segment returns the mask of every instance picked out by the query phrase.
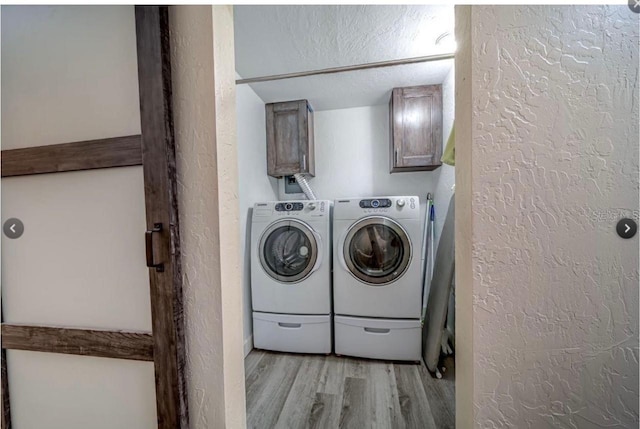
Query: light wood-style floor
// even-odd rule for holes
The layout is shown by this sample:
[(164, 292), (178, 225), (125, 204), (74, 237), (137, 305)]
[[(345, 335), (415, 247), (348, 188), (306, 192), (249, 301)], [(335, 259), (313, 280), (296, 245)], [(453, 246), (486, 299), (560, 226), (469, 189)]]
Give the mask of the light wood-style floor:
[(247, 427), (252, 428), (280, 428), (293, 429), (302, 428), (393, 429), (398, 428), (443, 429), (455, 427), (455, 412), (454, 367), (452, 357), (445, 360), (446, 371), (443, 379), (438, 380), (432, 377), (424, 365), (385, 362), (334, 356), (302, 355), (253, 350), (245, 359), (247, 410)]

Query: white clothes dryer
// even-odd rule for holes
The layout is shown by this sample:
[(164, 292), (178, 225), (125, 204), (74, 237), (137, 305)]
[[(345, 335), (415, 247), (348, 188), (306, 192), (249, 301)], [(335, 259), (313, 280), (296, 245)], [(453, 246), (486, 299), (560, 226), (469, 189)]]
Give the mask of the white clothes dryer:
[(415, 196), (340, 199), (335, 201), (333, 218), (334, 240), (334, 300), (336, 353), (364, 357), (399, 360), (419, 360), (421, 348), (420, 318), (421, 314), (421, 247), (422, 227), (419, 198)]

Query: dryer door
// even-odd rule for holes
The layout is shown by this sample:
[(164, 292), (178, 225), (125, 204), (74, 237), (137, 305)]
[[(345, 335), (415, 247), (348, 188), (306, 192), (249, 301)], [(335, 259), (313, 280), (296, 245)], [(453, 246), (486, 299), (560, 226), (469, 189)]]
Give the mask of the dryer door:
[(377, 286), (386, 285), (400, 278), (405, 272), (411, 260), (411, 242), (404, 228), (392, 219), (382, 216), (371, 216), (362, 219), (351, 226), (346, 235), (343, 250), (345, 263), (351, 273), (360, 280), (370, 285)]
[(318, 256), (318, 244), (316, 236), (310, 226), (301, 221), (290, 219), (276, 221), (266, 229), (261, 238), (258, 250), (262, 267), (270, 277), (276, 280), (287, 283), (293, 283), (301, 281), (310, 275), (314, 269)]

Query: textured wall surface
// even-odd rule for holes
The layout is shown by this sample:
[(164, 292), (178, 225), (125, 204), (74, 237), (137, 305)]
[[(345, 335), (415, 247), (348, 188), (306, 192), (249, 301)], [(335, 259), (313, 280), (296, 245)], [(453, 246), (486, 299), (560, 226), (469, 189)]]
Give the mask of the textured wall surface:
[(428, 55), (438, 52), (441, 47), (434, 44), (441, 33), (453, 31), (453, 5), (243, 5), (234, 6), (235, 14), (235, 43), (237, 48), (236, 69), (245, 78), (309, 70)]
[(473, 245), (472, 222), (472, 98), (471, 65), (472, 61), (471, 48), (471, 6), (455, 6), (456, 21), (455, 30), (457, 46), (455, 61), (455, 81), (456, 157), (455, 179), (456, 183), (455, 200), (455, 233), (456, 317), (455, 321), (456, 369), (456, 428), (473, 428), (474, 371), (473, 306)]
[(237, 85), (236, 90), (236, 109), (238, 121), (237, 137), (238, 141), (238, 182), (240, 209), (240, 235), (243, 284), (243, 301), (244, 351), (247, 355), (253, 347), (252, 336), (252, 315), (250, 265), (251, 211), (255, 203), (263, 201), (271, 201), (278, 200), (277, 189), (277, 180), (267, 175), (265, 107), (263, 102), (248, 85)]
[[(245, 78), (342, 66), (452, 52), (453, 5), (395, 5), (235, 5), (236, 70)], [(387, 104), (391, 88), (442, 82), (451, 68), (452, 60), (374, 69), (252, 84), (252, 88), (266, 102), (303, 99), (308, 99), (315, 110), (329, 110)], [(451, 35), (435, 45), (437, 38), (448, 31)]]
[(216, 132), (217, 167), (218, 171), (218, 207), (220, 215), (220, 259), (222, 303), (221, 309), (224, 344), (224, 368), (225, 380), (224, 389), (226, 418), (225, 427), (243, 429), (246, 425), (245, 384), (242, 326), (243, 320), (243, 299), (239, 233), (240, 229), (239, 216), (236, 99), (233, 16), (233, 6), (212, 6), (213, 32)]
[(204, 429), (218, 427), (241, 428), (245, 426), (244, 372), (242, 342), (242, 290), (239, 258), (240, 248), (238, 218), (235, 99), (232, 42), (232, 16), (230, 7), (192, 6), (176, 6), (170, 8), (174, 105), (183, 267), (187, 353), (187, 381), (191, 427)]
[(471, 140), (457, 146), (471, 155), (472, 211), (473, 339), (475, 427), (502, 427), (625, 428), (638, 427), (638, 238), (623, 240), (615, 234), (615, 221), (624, 215), (638, 217), (638, 126), (638, 17), (625, 6), (531, 7), (473, 7), (471, 11), (472, 105)]

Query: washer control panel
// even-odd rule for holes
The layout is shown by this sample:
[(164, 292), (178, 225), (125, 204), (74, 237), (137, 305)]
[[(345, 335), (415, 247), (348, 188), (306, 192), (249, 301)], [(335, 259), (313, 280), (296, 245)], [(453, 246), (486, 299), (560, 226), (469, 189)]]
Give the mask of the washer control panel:
[(384, 208), (391, 207), (393, 202), (389, 199), (383, 198), (381, 199), (368, 199), (360, 200), (359, 204), (361, 208)]
[(280, 203), (276, 204), (275, 209), (277, 211), (302, 211), (304, 208), (304, 204), (300, 202), (286, 202), (284, 203)]

